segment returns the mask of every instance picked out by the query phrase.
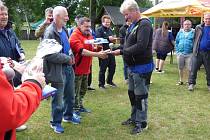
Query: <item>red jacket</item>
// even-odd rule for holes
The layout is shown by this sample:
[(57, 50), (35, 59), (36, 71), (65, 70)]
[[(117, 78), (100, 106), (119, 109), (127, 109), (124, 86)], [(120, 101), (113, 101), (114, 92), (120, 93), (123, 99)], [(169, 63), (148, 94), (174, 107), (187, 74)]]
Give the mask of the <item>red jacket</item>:
[(94, 50), (92, 45), (88, 44), (84, 44), (85, 40), (93, 39), (93, 37), (91, 36), (84, 36), (81, 31), (77, 28), (76, 28), (72, 34), (69, 40), (70, 41), (70, 45), (75, 56), (75, 74), (78, 75), (88, 75), (90, 72), (90, 67), (92, 63), (92, 57), (88, 56), (83, 56), (81, 55), (82, 51), (82, 49), (86, 49), (87, 50), (92, 51)]
[(26, 122), (34, 111), (35, 111), (39, 104), (41, 99), (41, 89), (39, 85), (34, 82), (27, 81), (22, 84), (20, 88), (14, 91), (12, 86), (10, 85), (1, 69), (0, 70), (0, 140), (4, 140), (4, 135), (5, 137), (6, 132), (11, 131), (11, 140), (15, 140), (16, 138), (16, 133), (15, 129)]

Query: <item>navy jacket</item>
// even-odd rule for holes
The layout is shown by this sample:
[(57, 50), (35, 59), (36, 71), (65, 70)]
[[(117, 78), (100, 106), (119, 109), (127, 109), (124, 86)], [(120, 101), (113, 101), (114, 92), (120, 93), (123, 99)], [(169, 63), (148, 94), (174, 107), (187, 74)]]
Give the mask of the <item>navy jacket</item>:
[(17, 37), (15, 33), (12, 29), (13, 28), (7, 27), (3, 30), (0, 30), (0, 57), (9, 57), (13, 60), (17, 61), (18, 62), (20, 57), (20, 53), (24, 53), (23, 49), (21, 47), (20, 42)]

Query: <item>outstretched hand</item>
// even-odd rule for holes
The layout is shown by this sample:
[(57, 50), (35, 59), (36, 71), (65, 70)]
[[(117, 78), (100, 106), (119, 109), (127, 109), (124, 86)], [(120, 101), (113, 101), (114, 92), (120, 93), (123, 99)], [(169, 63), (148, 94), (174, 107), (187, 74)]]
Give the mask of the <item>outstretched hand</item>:
[(23, 82), (28, 79), (33, 79), (40, 83), (40, 84), (42, 87), (42, 88), (46, 85), (45, 80), (44, 74), (43, 71), (43, 60), (38, 58), (34, 58), (28, 66), (27, 66), (22, 75), (22, 82)]

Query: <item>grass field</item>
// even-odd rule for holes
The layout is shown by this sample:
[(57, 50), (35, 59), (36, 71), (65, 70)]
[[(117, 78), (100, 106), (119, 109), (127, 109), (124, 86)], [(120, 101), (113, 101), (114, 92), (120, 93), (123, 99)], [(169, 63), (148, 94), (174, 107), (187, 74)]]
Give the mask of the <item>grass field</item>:
[[(177, 63), (169, 64), (169, 58), (167, 58), (164, 74), (153, 73), (149, 99), (149, 106), (148, 117), (149, 129), (137, 136), (130, 135), (131, 127), (126, 127), (121, 125), (121, 122), (129, 117), (130, 113), (130, 106), (127, 94), (127, 85), (124, 83), (123, 76), (122, 62), (121, 57), (116, 57), (117, 65), (114, 81), (118, 86), (118, 88), (109, 88), (102, 92), (97, 86), (98, 82), (97, 80), (98, 76), (98, 63), (97, 59), (94, 59), (93, 64), (93, 85), (97, 90), (93, 92), (87, 92), (85, 99), (84, 105), (92, 110), (92, 114), (82, 114), (82, 123), (78, 125), (63, 123), (65, 130), (64, 134), (55, 134), (49, 125), (50, 117), (50, 100), (42, 101), (38, 110), (33, 115), (27, 123), (28, 129), (27, 131), (17, 133), (17, 139), (20, 140), (136, 140), (134, 139), (143, 140), (210, 140), (210, 94), (207, 87), (203, 68), (199, 73), (197, 81), (196, 90), (192, 92), (189, 92), (186, 85), (180, 86), (175, 85), (178, 79)], [(34, 56), (38, 41), (22, 41), (22, 45), (26, 52), (27, 59)]]

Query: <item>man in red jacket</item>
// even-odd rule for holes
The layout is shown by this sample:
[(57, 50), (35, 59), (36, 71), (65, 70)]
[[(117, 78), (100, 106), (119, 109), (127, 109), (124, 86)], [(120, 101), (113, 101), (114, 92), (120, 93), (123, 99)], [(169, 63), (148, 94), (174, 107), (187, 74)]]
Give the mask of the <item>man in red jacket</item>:
[(10, 83), (8, 81), (8, 72), (4, 73), (3, 74), (1, 59), (0, 60), (0, 91), (0, 102), (1, 100), (0, 109), (0, 140), (15, 140), (16, 138), (16, 133), (15, 129), (26, 122), (32, 114), (37, 108), (40, 102), (41, 98), (42, 88), (44, 87), (45, 83), (45, 79), (43, 73), (40, 73), (40, 69), (38, 67), (34, 69), (33, 68), (33, 73), (29, 73), (29, 72), (24, 73), (23, 84), (18, 89), (14, 90)]
[(97, 53), (97, 48), (95, 51), (92, 44), (86, 43), (88, 42), (87, 40), (93, 39), (93, 36), (92, 36), (90, 31), (91, 25), (90, 19), (86, 17), (82, 17), (84, 18), (80, 18), (78, 22), (78, 26), (72, 34), (69, 40), (70, 41), (70, 45), (75, 56), (75, 95), (76, 93), (75, 102), (75, 110), (81, 112), (90, 112), (90, 110), (85, 109), (82, 103), (84, 97), (87, 89), (88, 80), (88, 76), (90, 72), (90, 67), (92, 63), (92, 57), (98, 57), (103, 59), (107, 57), (106, 53), (102, 51), (98, 52)]

